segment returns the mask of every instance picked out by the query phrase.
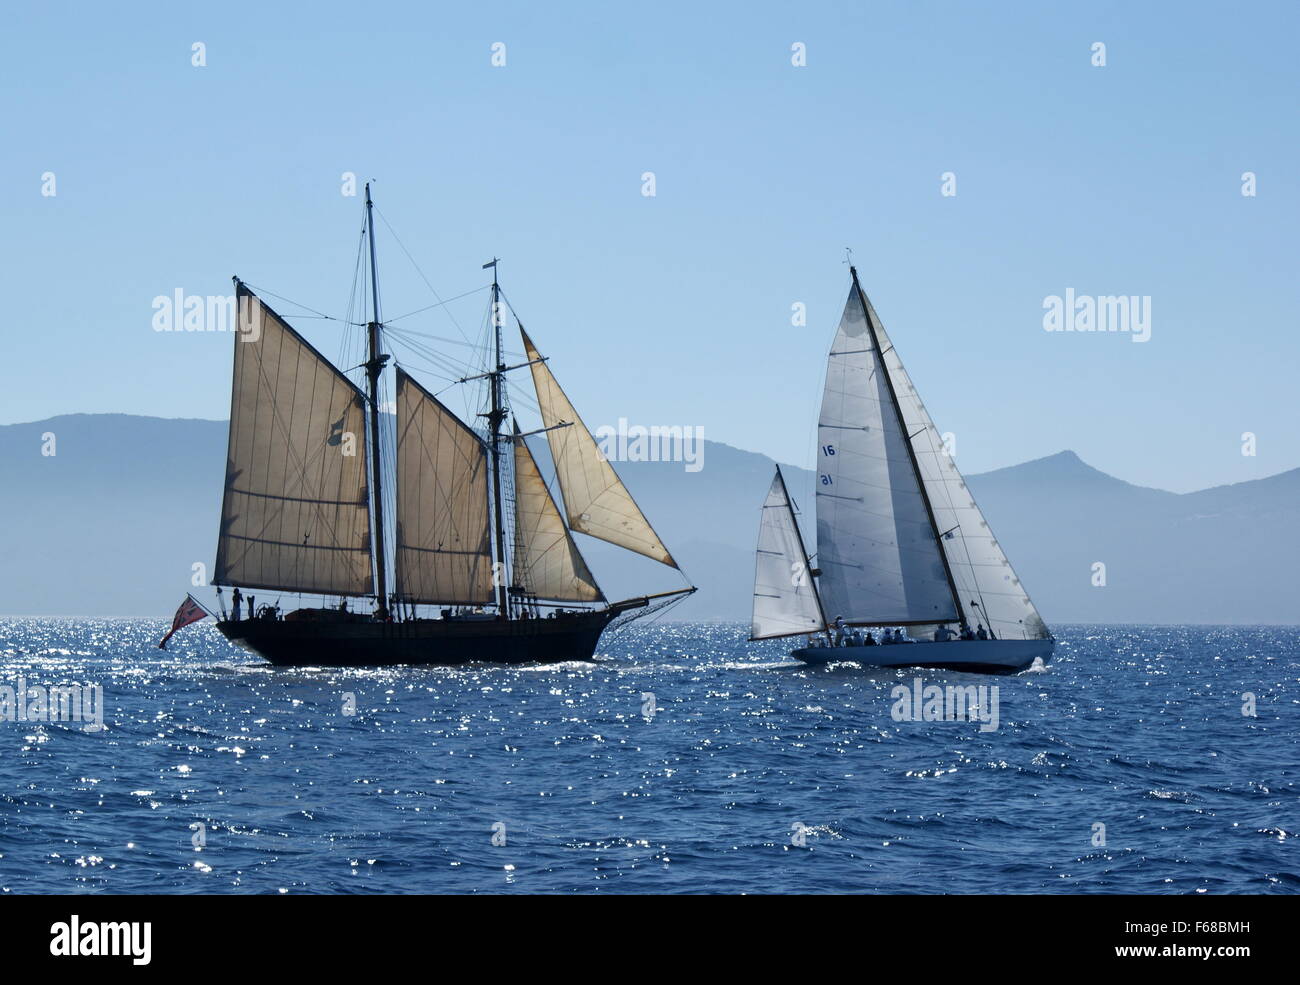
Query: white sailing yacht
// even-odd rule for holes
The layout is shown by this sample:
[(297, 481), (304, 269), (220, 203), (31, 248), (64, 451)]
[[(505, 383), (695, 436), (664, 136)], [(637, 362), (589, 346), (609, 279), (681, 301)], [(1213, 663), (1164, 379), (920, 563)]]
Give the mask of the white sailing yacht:
[[(757, 555), (751, 640), (808, 635), (807, 645), (791, 653), (808, 664), (847, 660), (875, 666), (937, 667), (996, 672), (1019, 669), (1051, 656), (1054, 641), (965, 484), (851, 266), (852, 286), (829, 357), (818, 431), (816, 567), (805, 551), (794, 510), (779, 467), (763, 506)], [(901, 629), (910, 643), (848, 646), (862, 632), (855, 627)], [(984, 638), (962, 639), (967, 630)]]

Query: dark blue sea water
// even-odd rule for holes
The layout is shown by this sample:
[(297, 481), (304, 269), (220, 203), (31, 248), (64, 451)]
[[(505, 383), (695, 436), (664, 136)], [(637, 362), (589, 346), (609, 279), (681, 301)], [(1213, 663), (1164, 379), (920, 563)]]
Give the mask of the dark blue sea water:
[[(779, 642), (750, 645), (736, 626), (635, 625), (602, 644), (599, 662), (513, 669), (278, 670), (232, 647), (205, 623), (180, 632), (168, 653), (156, 649), (161, 622), (13, 620), (0, 623), (0, 684), (102, 683), (106, 729), (87, 733), (80, 725), (0, 721), (0, 890), (16, 893), (645, 892), (796, 892), (1295, 893), (1300, 887), (1296, 767), (1300, 757), (1300, 631), (1294, 628), (1058, 627), (1058, 655), (1046, 668), (1008, 677), (796, 665)], [(896, 722), (891, 688), (920, 676), (925, 683), (997, 684), (1000, 727), (983, 733), (975, 722)], [(1256, 717), (1242, 715), (1245, 691), (1255, 695)]]

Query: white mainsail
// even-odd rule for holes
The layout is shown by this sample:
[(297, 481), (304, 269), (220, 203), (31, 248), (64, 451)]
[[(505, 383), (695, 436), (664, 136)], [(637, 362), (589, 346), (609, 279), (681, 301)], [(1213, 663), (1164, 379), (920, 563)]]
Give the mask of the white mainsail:
[(757, 549), (751, 639), (760, 639), (821, 632), (826, 626), (795, 515), (779, 466), (762, 508)]
[(581, 532), (651, 558), (671, 567), (677, 565), (611, 466), (521, 325), (520, 330), (531, 369), (542, 419), (548, 431), (548, 442), (557, 473), (570, 529)]
[(605, 600), (560, 513), (524, 438), (516, 434), (514, 441), (515, 532), (512, 565), (513, 580), (531, 595), (555, 601), (594, 602)]
[(373, 593), (367, 483), (364, 397), (360, 391), (242, 283), (237, 283), (236, 294), (242, 331), (236, 332), (228, 458), (214, 584), (350, 596)]
[(867, 298), (866, 305), (890, 375), (942, 543), (965, 616), (973, 628), (981, 622), (999, 639), (1047, 639), (1050, 632), (1021, 584), (964, 481), (953, 458), (945, 452), (944, 444), (872, 305)]
[(818, 586), (827, 616), (833, 620), (842, 616), (847, 623), (899, 625), (954, 621), (958, 615), (922, 490), (907, 448), (908, 434), (893, 405), (878, 349), (874, 346), (856, 287), (851, 289), (829, 357), (818, 431), (817, 518), (818, 565), (822, 572)]
[(483, 440), (399, 367), (397, 371), (397, 515), (396, 588), (405, 601), (440, 604), (482, 604), (493, 600), (492, 557), (490, 548), (487, 452)]

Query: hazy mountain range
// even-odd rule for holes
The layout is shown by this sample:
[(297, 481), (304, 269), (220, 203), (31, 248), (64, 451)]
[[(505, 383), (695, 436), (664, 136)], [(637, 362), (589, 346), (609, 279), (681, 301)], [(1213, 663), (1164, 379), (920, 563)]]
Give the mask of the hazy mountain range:
[[(1291, 564), (1300, 552), (1300, 470), (1182, 495), (1136, 486), (1102, 473), (1067, 452), (968, 478), (970, 486), (1046, 622), (1298, 623), (1300, 612)], [(0, 426), (1, 503), (6, 520), (0, 543), (0, 614), (168, 617), (189, 589), (193, 563), (213, 561), (226, 453), (226, 422), (110, 415), (65, 415), (40, 422)], [(748, 620), (758, 511), (772, 475), (772, 459), (707, 441), (701, 472), (688, 473), (681, 463), (621, 463), (617, 467), (659, 534), (700, 592), (673, 611), (673, 618)], [(610, 599), (675, 587), (681, 583), (670, 570), (578, 535), (594, 571)], [(812, 546), (812, 473), (786, 466), (787, 483), (805, 515), (805, 537)], [(1106, 586), (1093, 586), (1093, 563), (1105, 563)], [(55, 436), (54, 456), (41, 454), (47, 432)], [(207, 603), (211, 589), (194, 590)]]

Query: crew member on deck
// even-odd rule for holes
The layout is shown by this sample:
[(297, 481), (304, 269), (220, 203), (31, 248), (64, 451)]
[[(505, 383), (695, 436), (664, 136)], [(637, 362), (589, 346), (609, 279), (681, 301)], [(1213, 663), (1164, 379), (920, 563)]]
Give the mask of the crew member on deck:
[(238, 587), (235, 587), (233, 594), (233, 608), (232, 621), (239, 621), (241, 617), (240, 609), (243, 597)]
[(835, 636), (833, 646), (844, 646), (845, 630), (845, 622), (842, 615), (837, 615), (834, 621)]

